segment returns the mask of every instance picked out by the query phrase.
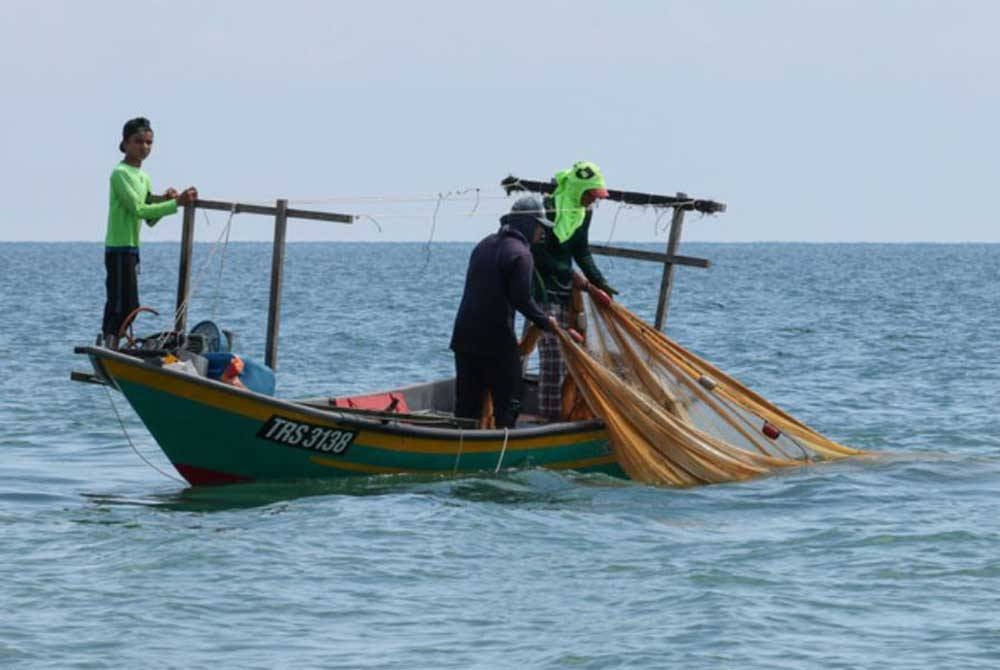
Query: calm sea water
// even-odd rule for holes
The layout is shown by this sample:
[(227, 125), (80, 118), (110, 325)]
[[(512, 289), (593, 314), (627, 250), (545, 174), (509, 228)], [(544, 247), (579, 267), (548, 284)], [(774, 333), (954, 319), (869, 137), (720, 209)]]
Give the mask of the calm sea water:
[[(455, 479), (384, 478), (192, 489), (155, 471), (130, 448), (170, 474), (171, 468), (122, 398), (69, 380), (70, 369), (87, 367), (71, 347), (94, 340), (103, 302), (102, 246), (95, 244), (0, 244), (0, 657), (3, 668), (515, 668), (992, 668), (1000, 666), (1000, 245), (900, 245), (688, 244), (683, 252), (713, 259), (711, 270), (680, 268), (668, 326), (672, 335), (836, 440), (880, 453), (877, 459), (814, 467), (746, 483), (674, 491), (600, 477), (528, 471)], [(437, 378), (453, 369), (447, 345), (470, 245), (371, 244), (294, 244), (289, 246), (278, 366), (279, 395), (345, 394)], [(243, 351), (262, 359), (271, 246), (239, 243), (222, 252), (198, 246), (191, 322), (210, 317), (241, 334)], [(176, 289), (177, 245), (144, 246), (140, 293), (163, 317), (142, 316), (140, 331), (168, 327)], [(656, 267), (633, 261), (598, 259), (628, 306), (650, 318), (659, 286)]]

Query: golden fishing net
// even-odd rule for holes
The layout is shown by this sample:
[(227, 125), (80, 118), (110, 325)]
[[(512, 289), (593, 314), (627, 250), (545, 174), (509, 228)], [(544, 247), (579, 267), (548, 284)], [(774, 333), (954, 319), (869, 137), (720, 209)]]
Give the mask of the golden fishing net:
[(618, 303), (587, 298), (587, 330), (585, 344), (578, 344), (563, 330), (558, 335), (566, 363), (577, 391), (592, 411), (606, 423), (619, 464), (631, 478), (645, 483), (683, 486), (741, 480), (787, 467), (798, 467), (820, 460), (838, 459), (865, 453), (837, 443), (813, 430), (647, 324)]

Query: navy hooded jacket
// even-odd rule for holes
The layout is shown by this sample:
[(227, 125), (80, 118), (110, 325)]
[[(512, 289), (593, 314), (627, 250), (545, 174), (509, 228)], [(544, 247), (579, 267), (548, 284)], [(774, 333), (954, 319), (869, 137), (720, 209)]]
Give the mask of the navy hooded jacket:
[(517, 339), (514, 329), (514, 309), (545, 331), (549, 328), (548, 316), (531, 297), (531, 284), (534, 268), (529, 242), (538, 224), (531, 216), (509, 213), (501, 218), (501, 230), (484, 238), (475, 248), (470, 258), (462, 300), (456, 318), (450, 347), (454, 352), (490, 356), (508, 355), (517, 351)]

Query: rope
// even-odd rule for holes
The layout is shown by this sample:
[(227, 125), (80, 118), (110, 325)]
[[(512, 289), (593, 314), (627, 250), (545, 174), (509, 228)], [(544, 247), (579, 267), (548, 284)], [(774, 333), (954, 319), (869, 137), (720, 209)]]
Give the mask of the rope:
[[(620, 203), (613, 218), (609, 234), (607, 240), (606, 245), (610, 245), (615, 231), (618, 219), (625, 206), (624, 203)], [(609, 264), (613, 269), (615, 265), (614, 257), (610, 257)]]
[[(199, 286), (202, 275), (209, 265), (219, 247), (224, 235), (228, 241), (229, 230), (235, 211), (235, 207), (231, 212), (225, 228), (213, 244), (212, 248), (208, 256), (202, 264), (188, 288), (188, 292), (181, 304), (175, 309), (174, 318), (175, 323), (181, 312), (186, 310), (189, 304), (191, 296), (195, 293), (195, 288)], [(207, 225), (212, 225), (206, 210), (202, 210), (203, 215)]]
[(364, 218), (370, 220), (374, 224), (377, 229), (379, 233), (382, 233), (382, 227), (378, 220), (373, 216), (369, 214), (358, 214), (356, 218)]
[(217, 311), (223, 276), (224, 264), (230, 236), (232, 219), (236, 212), (236, 204), (233, 202), (225, 228), (225, 240), (222, 253), (220, 257), (220, 265), (215, 294), (213, 301), (212, 312), (212, 321), (217, 321)]
[(474, 204), (470, 212), (466, 215), (470, 217), (474, 215), (478, 208), (480, 203), (480, 189), (475, 187), (475, 196), (476, 196)]
[(606, 244), (610, 244), (612, 240), (616, 227), (618, 219), (622, 211), (626, 205), (623, 203), (619, 203), (618, 207), (612, 221), (612, 223)]
[(442, 201), (445, 199), (446, 195), (442, 193), (438, 193), (438, 198), (432, 218), (432, 221), (429, 238), (425, 248), (426, 255), (424, 264), (420, 271), (421, 275), (427, 268), (430, 262), (431, 256), (431, 247), (436, 227), (437, 218)]
[(505, 453), (508, 444), (509, 434), (509, 428), (505, 427), (504, 430), (504, 439), (499, 459), (495, 469), (494, 473), (498, 473), (501, 467)]
[[(504, 200), (510, 198), (507, 194), (482, 196), (481, 192), (486, 189), (482, 187), (468, 187), (445, 192), (389, 195), (352, 195), (306, 198), (288, 198), (289, 204), (305, 205), (312, 204), (365, 202), (433, 202), (443, 195), (447, 198), (453, 200), (473, 200), (478, 203), (481, 199)], [(496, 186), (489, 190), (498, 190)]]
[(110, 390), (106, 384), (104, 388), (112, 408), (124, 435), (128, 443), (132, 449), (140, 458), (144, 462), (152, 468), (167, 478), (175, 481), (187, 486), (187, 482), (166, 472), (147, 459), (136, 447), (128, 433), (124, 422), (113, 400)]
[(665, 224), (661, 229), (660, 223), (667, 213), (672, 211), (669, 209), (664, 209), (660, 211), (660, 212), (654, 222), (653, 227), (654, 236), (658, 235), (659, 232), (665, 232), (667, 228)]
[(460, 427), (458, 428), (459, 434), (459, 447), (454, 466), (453, 471), (453, 475), (457, 474), (461, 455), (462, 455), (464, 443), (464, 430)]

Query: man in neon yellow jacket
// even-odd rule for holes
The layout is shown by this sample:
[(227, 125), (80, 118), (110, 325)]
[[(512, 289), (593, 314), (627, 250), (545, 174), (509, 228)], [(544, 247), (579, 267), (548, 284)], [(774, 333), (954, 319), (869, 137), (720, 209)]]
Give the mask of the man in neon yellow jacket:
[(164, 192), (165, 201), (150, 203), (151, 183), (149, 175), (140, 168), (151, 152), (154, 134), (147, 118), (137, 117), (125, 123), (119, 148), (126, 155), (112, 172), (110, 179), (110, 197), (107, 230), (105, 239), (106, 299), (102, 328), (103, 344), (112, 348), (117, 347), (119, 331), (126, 317), (139, 306), (137, 279), (139, 260), (139, 241), (140, 221), (145, 220), (148, 225), (153, 226), (164, 216), (176, 213), (178, 207), (192, 203), (197, 199), (197, 191), (193, 186), (180, 193), (171, 187)]
[[(604, 177), (597, 165), (588, 161), (579, 161), (570, 168), (559, 172), (555, 175), (556, 190), (545, 201), (547, 217), (554, 221), (554, 228), (546, 233), (545, 238), (531, 247), (537, 274), (532, 294), (564, 328), (577, 326), (568, 322), (568, 315), (574, 281), (573, 262), (579, 266), (587, 280), (610, 295), (616, 295), (617, 291), (609, 285), (594, 261), (589, 246), (589, 231), (594, 201), (608, 196)], [(555, 336), (544, 332), (539, 342), (539, 415), (550, 421), (561, 420), (562, 383), (566, 372)]]

